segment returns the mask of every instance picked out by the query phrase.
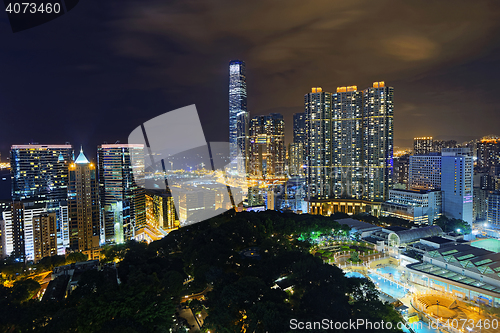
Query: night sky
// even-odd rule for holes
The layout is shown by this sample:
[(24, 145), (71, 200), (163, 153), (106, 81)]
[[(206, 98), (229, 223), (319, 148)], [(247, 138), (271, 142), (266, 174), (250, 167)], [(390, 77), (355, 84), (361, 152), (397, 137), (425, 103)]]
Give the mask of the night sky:
[(248, 106), (251, 115), (279, 112), (285, 116), (288, 143), (291, 139), (292, 113), (303, 111), (303, 95), (316, 85), (334, 93), (337, 86), (357, 85), (359, 89), (367, 88), (375, 81), (384, 81), (395, 88), (395, 145), (409, 147), (414, 136), (433, 136), (438, 139), (454, 139), (460, 142), (492, 134), (499, 134), (500, 78), (500, 1), (490, 1), (378, 1), (230, 0), (180, 0), (176, 1), (144, 0), (81, 0), (78, 6), (63, 16), (44, 25), (12, 34), (5, 11), (0, 14), (0, 150), (4, 161), (10, 145), (37, 142), (41, 144), (70, 142), (76, 147), (83, 145), (92, 159), (98, 143), (126, 142), (129, 132), (145, 121), (170, 110), (196, 103), (208, 141), (228, 141), (228, 64), (231, 59), (243, 59), (247, 64)]

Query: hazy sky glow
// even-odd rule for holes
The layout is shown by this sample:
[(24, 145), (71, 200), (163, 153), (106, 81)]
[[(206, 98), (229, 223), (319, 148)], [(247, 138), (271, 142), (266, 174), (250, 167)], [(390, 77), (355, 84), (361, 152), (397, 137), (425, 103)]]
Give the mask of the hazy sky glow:
[(109, 0), (105, 1), (83, 1), (68, 14), (37, 28), (14, 34), (10, 30), (5, 13), (1, 16), (0, 89), (0, 149), (4, 155), (11, 145), (31, 142), (82, 144), (90, 149), (103, 142), (125, 141), (131, 131), (140, 124), (162, 113), (191, 104), (197, 105), (208, 141), (226, 141), (228, 134), (228, 61), (238, 58), (247, 62), (248, 106), (251, 115), (279, 112), (285, 115), (287, 139), (291, 138), (292, 113), (303, 111), (303, 96), (313, 86), (320, 86), (327, 91), (335, 91), (337, 86), (356, 85), (362, 90), (375, 81), (384, 81), (395, 88), (395, 145), (409, 146), (414, 136), (433, 136), (439, 139), (467, 140), (489, 134), (499, 134), (500, 48), (500, 1), (377, 1), (229, 0), (181, 0), (175, 1), (147, 0)]

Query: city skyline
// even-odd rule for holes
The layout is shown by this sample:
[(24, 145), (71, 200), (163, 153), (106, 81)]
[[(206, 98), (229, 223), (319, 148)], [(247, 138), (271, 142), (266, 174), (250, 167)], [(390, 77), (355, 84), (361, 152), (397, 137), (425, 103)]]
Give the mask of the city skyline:
[[(383, 6), (361, 1), (363, 6), (329, 1), (316, 8), (296, 2), (281, 14), (281, 6), (268, 6), (263, 2), (254, 3), (251, 11), (246, 4), (231, 5), (232, 10), (224, 10), (224, 3), (209, 2), (202, 10), (193, 5), (163, 4), (157, 1), (142, 2), (122, 1), (104, 4), (99, 19), (95, 18), (92, 4), (82, 4), (58, 20), (24, 32), (5, 36), (4, 45), (8, 51), (1, 55), (5, 80), (0, 84), (2, 116), (0, 148), (4, 159), (11, 144), (65, 142), (80, 145), (93, 157), (96, 145), (106, 142), (126, 142), (126, 135), (139, 124), (161, 113), (195, 103), (200, 111), (200, 118), (209, 141), (221, 141), (227, 137), (228, 120), (226, 116), (227, 94), (227, 63), (234, 58), (246, 59), (248, 73), (248, 110), (251, 116), (273, 113), (282, 113), (286, 123), (291, 123), (293, 113), (302, 112), (301, 97), (315, 85), (330, 91), (344, 84), (366, 86), (377, 80), (383, 80), (396, 89), (395, 146), (411, 147), (413, 136), (432, 136), (437, 139), (452, 139), (461, 142), (495, 133), (494, 122), (483, 119), (498, 119), (494, 94), (498, 86), (497, 79), (500, 42), (494, 37), (498, 31), (498, 4), (483, 0), (472, 8), (465, 2), (431, 4), (388, 2)], [(11, 127), (20, 113), (28, 120), (21, 132)], [(261, 29), (247, 29), (256, 20), (262, 21)], [(291, 142), (292, 133), (290, 125), (286, 131), (286, 142)], [(0, 27), (8, 31), (8, 23), (3, 18)], [(436, 29), (440, 22), (446, 22), (445, 29)], [(338, 39), (340, 35), (351, 35), (350, 39)], [(343, 48), (332, 48), (336, 43), (343, 43)], [(28, 53), (37, 55), (26, 62)]]

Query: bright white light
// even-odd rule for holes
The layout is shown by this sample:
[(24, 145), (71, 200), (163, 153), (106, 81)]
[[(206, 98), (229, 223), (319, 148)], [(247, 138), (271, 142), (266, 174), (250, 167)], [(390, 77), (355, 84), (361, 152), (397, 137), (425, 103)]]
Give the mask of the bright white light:
[(236, 74), (240, 72), (240, 65), (236, 64), (232, 64), (231, 66), (230, 64), (230, 74)]

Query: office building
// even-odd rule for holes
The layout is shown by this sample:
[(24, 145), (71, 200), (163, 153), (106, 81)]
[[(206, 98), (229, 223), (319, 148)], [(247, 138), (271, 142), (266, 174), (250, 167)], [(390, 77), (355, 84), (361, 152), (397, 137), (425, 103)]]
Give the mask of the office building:
[(391, 189), (389, 192), (389, 200), (383, 203), (381, 209), (381, 215), (404, 219), (419, 224), (430, 224), (442, 215), (442, 192), (438, 190), (399, 190)]
[(102, 218), (101, 243), (110, 244), (119, 244), (135, 237), (135, 230), (143, 227), (146, 222), (145, 210), (144, 177), (137, 178), (133, 175), (144, 175), (144, 146), (141, 144), (103, 144), (98, 147), (98, 171), (99, 193), (101, 205)]
[(307, 140), (305, 147), (306, 167), (307, 196), (312, 199), (321, 198), (328, 198), (332, 197), (331, 184), (332, 158), (332, 128), (331, 124), (332, 120), (332, 94), (328, 92), (323, 92), (322, 87), (313, 87), (311, 92), (305, 95), (306, 136)]
[(285, 172), (285, 160), (284, 131), (284, 124), (283, 115), (274, 113), (266, 116), (257, 116), (251, 119), (249, 134), (249, 166), (248, 173), (253, 176), (267, 178), (280, 178), (284, 176)]
[(431, 152), (433, 152), (433, 138), (431, 137), (417, 137), (419, 138), (414, 138), (414, 155), (425, 155)]
[(365, 89), (363, 93), (363, 136), (364, 166), (367, 172), (366, 178), (367, 178), (364, 198), (373, 201), (385, 201), (389, 195), (389, 190), (392, 185), (393, 163), (393, 143), (394, 139), (393, 128), (393, 117), (394, 111), (393, 92), (393, 88), (385, 86), (385, 82), (374, 82), (372, 88)]
[(175, 208), (174, 201), (171, 194), (164, 191), (147, 189), (146, 192), (146, 217), (148, 226), (154, 226), (155, 228), (159, 228), (163, 231), (168, 232), (178, 228), (179, 226), (179, 220)]
[(249, 115), (247, 109), (246, 67), (245, 62), (240, 60), (232, 60), (229, 65), (229, 139), (230, 149), (231, 169), (233, 173), (245, 175), (247, 171), (248, 138), (249, 122)]
[(49, 212), (55, 212), (57, 217), (58, 253), (63, 255), (67, 244), (63, 239), (65, 224), (68, 218), (64, 214), (67, 196), (68, 176), (68, 166), (73, 158), (73, 150), (72, 146), (68, 144), (62, 145), (46, 145), (31, 144), (27, 145), (12, 145), (11, 150), (10, 163), (11, 167), (12, 183), (12, 199), (16, 201), (34, 200), (45, 203), (46, 207)]
[(98, 183), (96, 168), (95, 164), (89, 161), (81, 150), (76, 160), (70, 164), (69, 169), (68, 200), (69, 222), (69, 245), (71, 250), (80, 252), (92, 250), (99, 247), (100, 243), (100, 217)]
[(41, 213), (40, 215), (36, 215), (33, 219), (33, 239), (34, 261), (37, 262), (43, 258), (57, 255), (57, 220), (56, 213)]
[(73, 149), (71, 145), (13, 145), (11, 148), (11, 159), (10, 157), (12, 180), (12, 199), (16, 201), (33, 199), (47, 201), (49, 209), (57, 207), (60, 201), (66, 200), (67, 192), (67, 186), (68, 166), (73, 157)]
[(462, 219), (472, 225), (473, 219), (473, 159), (470, 149), (466, 148), (446, 148), (442, 149), (441, 174), (441, 189), (444, 193), (443, 208), (443, 214), (450, 218)]
[(353, 198), (360, 199), (369, 195), (369, 193), (365, 192), (367, 184), (365, 174), (369, 171), (364, 169), (363, 124), (363, 93), (357, 90), (357, 86), (350, 86), (346, 87), (338, 87), (336, 93), (332, 95), (332, 177), (333, 191), (336, 198)]

